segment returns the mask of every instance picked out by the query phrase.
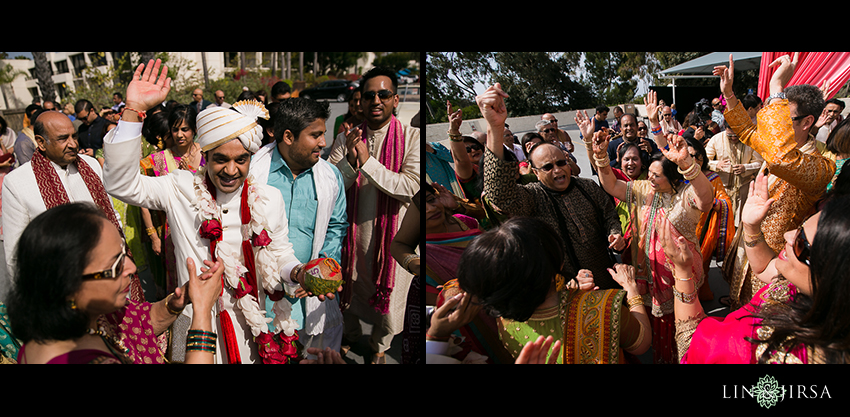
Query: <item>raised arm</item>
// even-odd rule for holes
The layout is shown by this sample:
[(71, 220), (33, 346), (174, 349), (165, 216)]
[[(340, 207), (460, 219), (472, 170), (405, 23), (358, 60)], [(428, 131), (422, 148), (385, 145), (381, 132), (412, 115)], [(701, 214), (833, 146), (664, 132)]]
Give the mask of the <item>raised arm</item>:
[(454, 163), (455, 171), (459, 179), (466, 180), (472, 177), (474, 172), (473, 168), (473, 164), (464, 144), (461, 134), (459, 130), (462, 123), (462, 110), (453, 111), (453, 107), (447, 99), (447, 112), (450, 125), (448, 132), (450, 141), (451, 153)]
[(599, 180), (604, 190), (610, 195), (620, 200), (625, 200), (627, 188), (627, 182), (617, 179), (610, 165), (610, 159), (607, 151), (609, 143), (609, 134), (607, 129), (600, 130), (599, 132), (594, 132), (595, 128), (592, 119), (588, 116), (586, 111), (577, 111), (575, 118), (576, 123), (585, 138), (591, 138), (591, 145), (593, 153), (593, 162), (596, 167)]
[(664, 130), (658, 119), (659, 109), (656, 91), (650, 90), (644, 100), (644, 102), (650, 123), (650, 130), (659, 149), (665, 149), (668, 145)]
[(703, 212), (708, 212), (713, 206), (715, 193), (713, 187), (694, 159), (689, 153), (687, 143), (681, 136), (670, 134), (667, 139), (669, 149), (660, 149), (666, 158), (677, 165), (680, 173), (682, 173), (686, 180), (692, 182), (696, 196), (696, 208)]
[(487, 148), (500, 160), (504, 159), (504, 125), (507, 118), (507, 112), (504, 100), (508, 95), (502, 91), (500, 83), (496, 83), (480, 95), (476, 96), (476, 101), (481, 111), (482, 115), (487, 122), (488, 126), (487, 133)]

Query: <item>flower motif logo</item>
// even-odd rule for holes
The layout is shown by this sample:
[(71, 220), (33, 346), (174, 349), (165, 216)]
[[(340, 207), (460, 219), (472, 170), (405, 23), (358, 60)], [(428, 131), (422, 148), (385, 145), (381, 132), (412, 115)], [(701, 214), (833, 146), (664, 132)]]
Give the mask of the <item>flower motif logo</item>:
[(759, 405), (765, 408), (769, 408), (777, 404), (785, 395), (785, 387), (779, 385), (777, 381), (772, 377), (768, 375), (766, 375), (758, 380), (758, 384), (754, 387), (753, 392)]

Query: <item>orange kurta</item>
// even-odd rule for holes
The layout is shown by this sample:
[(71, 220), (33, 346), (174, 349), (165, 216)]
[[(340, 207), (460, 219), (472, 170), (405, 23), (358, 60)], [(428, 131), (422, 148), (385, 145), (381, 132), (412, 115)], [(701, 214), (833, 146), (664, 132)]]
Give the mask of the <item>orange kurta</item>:
[[(751, 147), (763, 157), (770, 174), (769, 183), (769, 196), (775, 200), (762, 223), (762, 230), (767, 243), (777, 254), (784, 246), (784, 233), (799, 226), (812, 211), (815, 203), (822, 195), (835, 171), (835, 162), (820, 155), (812, 138), (798, 149), (796, 142), (789, 107), (788, 100), (774, 100), (757, 114), (757, 125), (753, 123), (741, 104), (724, 112), (725, 120), (743, 143)], [(729, 283), (733, 307), (737, 308), (747, 303), (763, 284), (755, 277), (747, 261), (742, 238), (739, 232), (735, 239), (735, 247), (730, 250), (723, 264), (724, 275)]]

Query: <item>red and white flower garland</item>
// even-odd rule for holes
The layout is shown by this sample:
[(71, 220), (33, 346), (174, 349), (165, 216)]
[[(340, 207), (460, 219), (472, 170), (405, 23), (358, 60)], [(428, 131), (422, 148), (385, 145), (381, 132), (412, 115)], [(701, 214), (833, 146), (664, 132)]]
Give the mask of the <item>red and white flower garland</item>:
[[(200, 168), (194, 178), (195, 204), (202, 222), (199, 232), (202, 237), (210, 240), (211, 255), (224, 263), (223, 279), (226, 286), (232, 289), (237, 299), (236, 305), (244, 315), (259, 346), (260, 353), (266, 363), (287, 363), (289, 358), (294, 358), (297, 354), (293, 344), (297, 337), (297, 321), (291, 318), (292, 306), (284, 296), (283, 282), (278, 271), (276, 260), (268, 248), (271, 240), (268, 234), (268, 224), (264, 205), (258, 202), (264, 198), (263, 190), (255, 184), (252, 176), (248, 177), (243, 185), (241, 210), (243, 219), (242, 232), (243, 243), (241, 248), (236, 248), (222, 240), (222, 233), (220, 208), (215, 202), (205, 173), (206, 169)], [(266, 317), (266, 312), (259, 309), (258, 301), (254, 294), (254, 289), (247, 277), (251, 273), (273, 301), (274, 319)], [(245, 256), (246, 248), (253, 248), (253, 260)], [(242, 259), (252, 267), (251, 270), (238, 260), (242, 251)], [(273, 324), (274, 334), (269, 334), (268, 323)], [(275, 335), (280, 340), (282, 347), (275, 340)], [(256, 293), (262, 296), (258, 288)]]

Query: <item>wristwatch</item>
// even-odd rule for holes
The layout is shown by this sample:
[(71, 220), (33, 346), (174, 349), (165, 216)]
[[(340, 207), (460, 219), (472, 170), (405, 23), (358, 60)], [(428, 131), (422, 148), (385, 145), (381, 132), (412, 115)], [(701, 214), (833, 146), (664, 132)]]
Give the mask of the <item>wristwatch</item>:
[(779, 92), (770, 95), (765, 102), (766, 104), (770, 104), (770, 102), (774, 99), (786, 99), (786, 96), (784, 92)]

